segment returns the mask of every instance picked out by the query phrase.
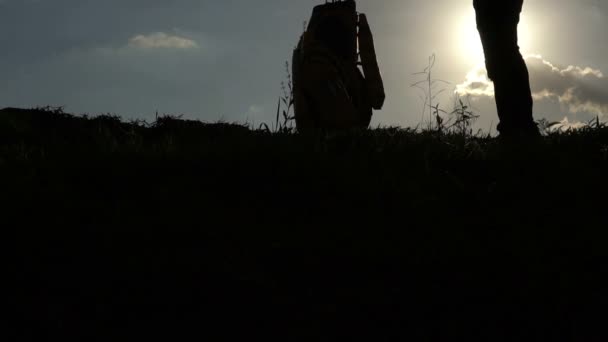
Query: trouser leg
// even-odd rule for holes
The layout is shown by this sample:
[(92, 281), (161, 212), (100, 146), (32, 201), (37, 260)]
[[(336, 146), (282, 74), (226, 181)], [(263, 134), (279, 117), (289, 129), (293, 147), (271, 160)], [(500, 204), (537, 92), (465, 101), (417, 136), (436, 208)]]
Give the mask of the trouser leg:
[(529, 73), (520, 52), (512, 53), (515, 56), (508, 60), (504, 60), (502, 64), (492, 73), (494, 82), (496, 106), (500, 122), (499, 127), (499, 131), (506, 134), (513, 132), (534, 130), (536, 127), (533, 117), (533, 101), (530, 88)]
[(516, 134), (539, 134), (533, 118), (533, 103), (528, 70), (517, 44), (517, 18), (511, 21), (494, 22), (486, 17), (481, 18), (478, 13), (478, 27), (483, 44), (487, 70), (489, 78), (494, 82), (496, 105), (500, 122), (498, 129), (501, 134), (509, 135)]

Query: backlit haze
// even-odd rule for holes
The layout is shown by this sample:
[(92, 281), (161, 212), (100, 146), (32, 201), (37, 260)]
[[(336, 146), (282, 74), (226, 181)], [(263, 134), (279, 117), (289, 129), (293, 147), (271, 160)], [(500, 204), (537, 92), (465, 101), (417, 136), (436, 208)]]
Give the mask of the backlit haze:
[[(285, 73), (284, 63), (288, 60), (313, 6), (324, 1), (234, 0), (0, 0), (0, 107), (65, 106), (68, 112), (93, 114), (114, 113), (124, 117), (153, 120), (155, 113), (181, 114), (190, 119), (235, 121), (256, 124), (272, 122)], [(438, 100), (445, 110), (452, 110), (455, 93), (469, 99), (476, 113), (481, 115), (477, 126), (485, 131), (494, 129), (497, 119), (492, 97), (493, 89), (485, 74), (483, 54), (475, 26), (472, 0), (358, 0), (359, 10), (367, 14), (375, 37), (377, 52), (387, 91), (387, 101), (383, 110), (375, 113), (372, 125), (417, 126), (422, 118), (421, 92), (410, 85), (421, 79), (413, 74), (423, 70), (431, 53), (438, 57), (433, 71), (435, 78), (450, 82), (439, 87), (446, 90)], [(529, 66), (535, 102), (535, 117), (572, 124), (608, 115), (608, 50), (605, 35), (608, 30), (608, 0), (526, 0), (520, 28), (520, 45)]]

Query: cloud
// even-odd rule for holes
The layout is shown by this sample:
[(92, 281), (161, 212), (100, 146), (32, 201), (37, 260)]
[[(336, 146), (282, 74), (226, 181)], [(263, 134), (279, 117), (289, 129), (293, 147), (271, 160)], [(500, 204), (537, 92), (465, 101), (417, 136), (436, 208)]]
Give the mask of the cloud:
[(250, 105), (245, 114), (246, 119), (255, 118), (253, 119), (262, 117), (265, 113), (264, 107), (260, 105), (255, 104), (251, 105)]
[(468, 72), (463, 83), (456, 85), (455, 93), (461, 96), (467, 96), (480, 97), (484, 96), (489, 97), (494, 97), (494, 84), (490, 81), (485, 68), (482, 64), (474, 68)]
[(147, 35), (137, 35), (129, 40), (129, 46), (138, 48), (149, 49), (159, 48), (170, 49), (188, 49), (197, 48), (198, 44), (193, 40), (173, 35), (169, 35), (162, 32), (157, 32)]
[[(590, 126), (589, 123), (585, 123), (580, 121), (571, 121), (568, 117), (564, 117), (562, 120), (551, 122), (547, 120), (544, 120), (544, 130), (551, 132), (563, 132), (571, 130), (576, 130)], [(541, 124), (543, 123), (543, 120), (540, 120)]]
[(562, 130), (573, 130), (582, 128), (587, 126), (587, 124), (582, 122), (578, 121), (571, 122), (567, 117), (563, 117), (565, 118), (557, 125), (556, 124), (557, 129)]
[[(586, 113), (601, 116), (608, 115), (608, 78), (599, 70), (587, 67), (573, 66), (563, 67), (555, 65), (538, 55), (530, 55), (525, 57), (529, 69), (533, 96), (536, 101), (551, 99), (557, 100), (569, 113)], [(494, 97), (494, 86), (488, 78), (484, 65), (476, 67), (467, 74), (463, 83), (457, 85), (455, 91), (459, 96), (488, 97)]]
[(251, 105), (248, 110), (248, 113), (257, 114), (262, 113), (263, 111), (263, 107), (253, 104), (255, 105)]

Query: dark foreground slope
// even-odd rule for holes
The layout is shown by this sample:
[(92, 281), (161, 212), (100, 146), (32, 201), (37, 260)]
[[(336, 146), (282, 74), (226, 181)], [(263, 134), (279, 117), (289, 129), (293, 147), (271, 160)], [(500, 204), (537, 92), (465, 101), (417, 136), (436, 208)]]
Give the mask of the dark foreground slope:
[(152, 125), (123, 123), (113, 117), (78, 118), (57, 111), (8, 109), (0, 111), (0, 203), (3, 231), (11, 248), (8, 278), (18, 287), (10, 296), (15, 341), (62, 339), (86, 341), (144, 340), (150, 337), (179, 341), (209, 337), (212, 341), (263, 339), (290, 341), (331, 341), (361, 339), (375, 341), (523, 341), (604, 341), (608, 295), (603, 258), (607, 253), (608, 128), (598, 128), (549, 136), (539, 145), (507, 146), (492, 139), (477, 139), (389, 129), (309, 137), (249, 130), (245, 127), (162, 118)]

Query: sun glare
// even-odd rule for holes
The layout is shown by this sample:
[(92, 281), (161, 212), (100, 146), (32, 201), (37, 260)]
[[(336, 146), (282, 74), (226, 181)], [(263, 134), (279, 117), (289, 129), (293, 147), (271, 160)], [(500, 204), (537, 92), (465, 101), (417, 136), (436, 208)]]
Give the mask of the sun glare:
[[(461, 17), (460, 22), (457, 27), (460, 29), (453, 31), (457, 35), (454, 39), (455, 48), (460, 52), (461, 57), (465, 63), (472, 65), (476, 65), (483, 63), (484, 59), (483, 49), (478, 31), (477, 30), (475, 20), (475, 13), (472, 11)], [(533, 44), (532, 40), (533, 34), (525, 13), (523, 13), (518, 27), (519, 43), (520, 49), (523, 55), (534, 52), (532, 48)]]
[(456, 37), (456, 47), (461, 51), (461, 56), (465, 62), (476, 65), (484, 61), (483, 48), (481, 43), (479, 34), (476, 27), (474, 13), (470, 13), (461, 19), (461, 23), (459, 24), (458, 37)]

